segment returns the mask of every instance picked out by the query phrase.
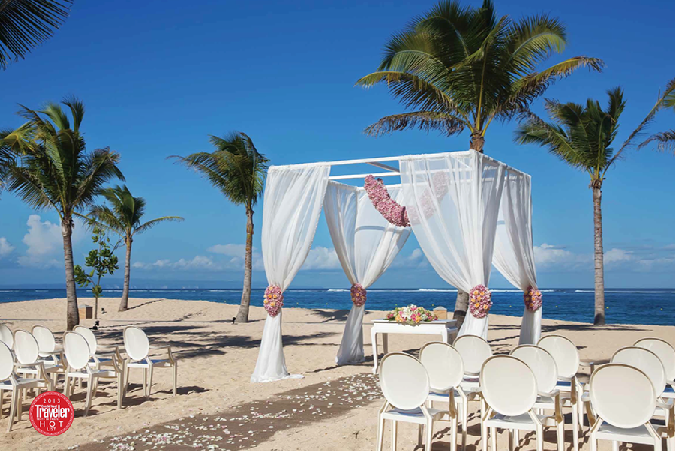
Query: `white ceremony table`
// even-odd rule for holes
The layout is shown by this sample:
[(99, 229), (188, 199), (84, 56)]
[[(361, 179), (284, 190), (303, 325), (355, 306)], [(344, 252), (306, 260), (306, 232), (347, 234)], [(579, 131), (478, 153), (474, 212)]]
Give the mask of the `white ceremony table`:
[(441, 335), (443, 342), (449, 343), (449, 338), (458, 333), (455, 320), (447, 319), (445, 320), (437, 320), (430, 322), (421, 323), (416, 326), (398, 323), (394, 321), (384, 320), (374, 320), (371, 332), (371, 337), (374, 362), (373, 372), (376, 373), (378, 366), (377, 335), (382, 334), (383, 353), (388, 354), (388, 334), (398, 334)]

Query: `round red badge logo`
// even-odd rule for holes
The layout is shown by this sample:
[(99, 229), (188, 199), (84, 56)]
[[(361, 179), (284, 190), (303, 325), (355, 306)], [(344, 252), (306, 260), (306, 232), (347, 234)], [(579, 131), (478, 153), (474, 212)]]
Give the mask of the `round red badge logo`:
[(55, 436), (64, 433), (72, 424), (74, 417), (74, 409), (70, 400), (64, 394), (53, 391), (48, 391), (41, 394), (33, 400), (29, 412), (29, 418), (35, 430), (46, 436)]

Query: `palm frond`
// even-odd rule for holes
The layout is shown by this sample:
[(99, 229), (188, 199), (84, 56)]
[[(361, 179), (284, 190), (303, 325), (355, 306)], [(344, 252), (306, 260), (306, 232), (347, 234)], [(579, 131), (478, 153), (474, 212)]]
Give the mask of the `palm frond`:
[(401, 131), (407, 129), (418, 129), (428, 132), (432, 130), (439, 131), (442, 135), (450, 136), (462, 132), (467, 125), (463, 118), (456, 117), (448, 114), (428, 111), (413, 112), (387, 116), (366, 128), (364, 132), (370, 136), (381, 136), (396, 131)]
[(651, 143), (656, 143), (657, 147), (656, 148), (657, 151), (675, 153), (674, 138), (675, 140), (674, 130), (669, 130), (664, 132), (659, 132), (652, 135), (647, 139), (638, 145), (639, 149), (643, 148), (647, 146)]
[(179, 222), (184, 221), (184, 218), (176, 216), (166, 216), (164, 217), (156, 218), (141, 225), (136, 227), (134, 230), (133, 235), (137, 235), (142, 233), (163, 222)]

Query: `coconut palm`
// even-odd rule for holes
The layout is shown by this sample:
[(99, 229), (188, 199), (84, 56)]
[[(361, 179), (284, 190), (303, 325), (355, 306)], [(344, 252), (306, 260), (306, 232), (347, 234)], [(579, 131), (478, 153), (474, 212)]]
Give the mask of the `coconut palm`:
[(141, 197), (134, 197), (126, 186), (117, 186), (101, 190), (101, 196), (107, 200), (109, 205), (94, 206), (91, 210), (89, 216), (109, 230), (119, 235), (126, 248), (124, 283), (119, 311), (128, 310), (128, 301), (130, 281), (131, 255), (133, 238), (162, 222), (173, 221), (182, 221), (183, 217), (173, 216), (165, 216), (142, 223), (141, 221), (145, 211), (146, 201)]
[(236, 132), (222, 137), (210, 136), (210, 141), (216, 149), (213, 153), (203, 152), (195, 153), (186, 157), (172, 156), (180, 163), (199, 172), (229, 200), (237, 205), (244, 205), (247, 218), (245, 254), (245, 270), (241, 303), (236, 318), (237, 322), (248, 322), (248, 318), (251, 290), (252, 256), (252, 243), (254, 231), (253, 214), (253, 207), (262, 193), (268, 160), (258, 152), (249, 136), (241, 132)]
[(0, 145), (9, 147), (18, 157), (17, 164), (9, 167), (6, 174), (7, 189), (15, 193), (29, 205), (37, 209), (52, 208), (58, 213), (61, 223), (64, 252), (67, 299), (67, 326), (69, 331), (79, 323), (71, 237), (74, 225), (74, 216), (93, 203), (103, 184), (112, 179), (124, 179), (118, 167), (119, 155), (108, 148), (87, 152), (84, 138), (80, 130), (84, 115), (84, 105), (79, 99), (71, 98), (61, 102), (71, 111), (72, 121), (59, 104), (48, 103), (44, 109), (38, 111), (22, 106), (19, 114), (27, 119), (27, 123), (5, 136)]
[[(458, 135), (466, 129), (470, 132), (470, 148), (483, 153), (486, 131), (495, 120), (505, 121), (528, 112), (529, 105), (555, 81), (569, 75), (578, 68), (586, 67), (599, 72), (604, 65), (600, 59), (581, 56), (574, 57), (539, 70), (539, 66), (553, 54), (562, 52), (566, 44), (566, 27), (558, 20), (545, 15), (533, 16), (513, 20), (508, 16), (497, 17), (492, 0), (485, 0), (480, 8), (462, 7), (458, 1), (441, 1), (428, 12), (416, 19), (405, 29), (391, 38), (385, 46), (385, 55), (376, 71), (358, 80), (356, 84), (367, 88), (385, 82), (392, 93), (410, 111), (385, 117), (367, 128), (365, 133), (375, 136), (394, 131), (416, 128), (427, 131), (436, 130), (447, 136)], [(459, 290), (454, 316), (461, 325), (467, 312), (468, 294)]]
[(618, 87), (608, 91), (608, 104), (605, 111), (598, 102), (588, 98), (586, 105), (571, 103), (562, 104), (550, 100), (546, 101), (546, 109), (552, 121), (547, 122), (533, 115), (516, 130), (515, 141), (521, 144), (534, 144), (544, 147), (574, 168), (582, 170), (589, 174), (593, 196), (594, 228), (595, 303), (594, 325), (605, 325), (605, 312), (601, 205), (602, 185), (608, 170), (631, 144), (637, 135), (632, 134), (616, 152), (612, 146), (619, 129), (619, 118), (625, 107), (622, 90)]
[(0, 3), (0, 68), (6, 68), (8, 61), (23, 58), (32, 49), (52, 36), (53, 30), (58, 28), (68, 16), (72, 0), (5, 0)]

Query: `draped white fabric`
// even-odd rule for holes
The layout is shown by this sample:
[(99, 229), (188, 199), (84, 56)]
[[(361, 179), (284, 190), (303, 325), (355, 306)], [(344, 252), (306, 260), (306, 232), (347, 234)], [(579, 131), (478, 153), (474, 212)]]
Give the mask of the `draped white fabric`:
[[(264, 194), (263, 221), (261, 240), (263, 259), (268, 285), (277, 285), (284, 291), (289, 285), (307, 257), (314, 237), (320, 214), (330, 171), (329, 163), (291, 167), (271, 167), (268, 172)], [(282, 312), (275, 317), (267, 316), (255, 369), (251, 377), (251, 382), (267, 382), (289, 377), (283, 352), (281, 324)]]
[[(404, 245), (410, 234), (410, 229), (393, 226), (374, 208), (364, 189), (329, 181), (324, 202), (324, 212), (331, 237), (340, 262), (350, 284), (360, 283), (365, 290), (376, 281), (386, 270)], [(335, 360), (338, 365), (364, 362), (364, 356), (362, 321), (365, 307), (353, 305), (348, 316), (339, 350)], [(388, 191), (393, 199), (400, 202), (402, 190), (397, 186), (388, 186)]]
[[(536, 287), (536, 275), (533, 248), (531, 185), (530, 176), (512, 171), (507, 171), (498, 221), (493, 259), (493, 264), (512, 285), (525, 291), (529, 286)], [(524, 306), (519, 344), (536, 344), (540, 337), (541, 331), (542, 307), (533, 313)]]
[[(503, 189), (506, 166), (477, 152), (406, 157), (400, 160), (401, 179), (405, 202), (413, 230), (422, 250), (437, 273), (450, 284), (468, 293), (476, 284), (488, 285), (491, 267), (498, 213)], [(459, 335), (470, 334), (487, 338), (488, 316), (479, 319), (468, 313)]]

